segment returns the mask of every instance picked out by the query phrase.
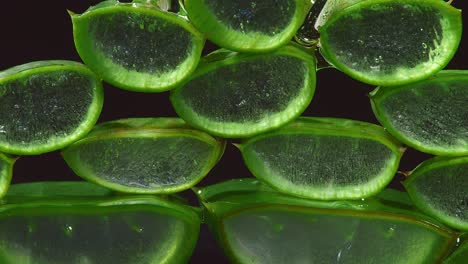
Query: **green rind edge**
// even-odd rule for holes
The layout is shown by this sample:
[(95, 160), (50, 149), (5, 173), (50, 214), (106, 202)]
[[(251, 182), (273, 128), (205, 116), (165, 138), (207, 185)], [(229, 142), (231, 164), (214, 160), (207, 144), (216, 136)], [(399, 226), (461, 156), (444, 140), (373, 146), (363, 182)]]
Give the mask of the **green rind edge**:
[(468, 221), (463, 221), (457, 218), (448, 216), (440, 211), (433, 208), (429, 206), (429, 202), (424, 199), (415, 189), (413, 185), (415, 180), (424, 177), (425, 173), (433, 169), (468, 163), (468, 155), (463, 157), (436, 157), (425, 161), (420, 164), (412, 171), (410, 175), (403, 183), (403, 184), (407, 191), (414, 204), (422, 211), (443, 223), (456, 229), (461, 230), (468, 231)]
[(412, 89), (413, 85), (420, 85), (426, 82), (429, 83), (436, 81), (451, 80), (465, 80), (468, 84), (468, 71), (460, 70), (442, 70), (431, 78), (417, 82), (405, 85), (389, 87), (378, 87), (370, 93), (370, 97), (371, 107), (375, 116), (378, 120), (385, 128), (387, 131), (404, 144), (422, 152), (436, 155), (453, 156), (468, 155), (468, 149), (459, 151), (444, 147), (431, 146), (419, 143), (408, 137), (407, 137), (397, 129), (394, 128), (389, 121), (386, 114), (382, 111), (380, 106), (382, 101), (388, 96), (398, 92), (401, 90)]
[(19, 78), (22, 78), (34, 74), (41, 74), (58, 70), (67, 70), (74, 71), (87, 76), (94, 84), (93, 91), (93, 98), (83, 122), (76, 128), (74, 132), (65, 137), (60, 137), (63, 139), (57, 142), (59, 143), (51, 144), (31, 145), (27, 147), (19, 147), (14, 144), (9, 144), (5, 142), (0, 142), (0, 151), (7, 153), (19, 155), (36, 155), (61, 149), (81, 138), (89, 132), (96, 123), (100, 115), (103, 105), (104, 93), (101, 81), (96, 75), (83, 64), (71, 61), (57, 60), (53, 60), (49, 61), (37, 61), (17, 66), (6, 70), (0, 73), (0, 84)]
[[(172, 89), (185, 80), (195, 71), (200, 59), (205, 41), (204, 37), (184, 18), (176, 14), (165, 12), (147, 5), (139, 3), (120, 3), (116, 1), (110, 1), (110, 3), (103, 3), (89, 9), (81, 15), (70, 12), (73, 24), (74, 41), (78, 53), (85, 63), (106, 81), (112, 85), (128, 91), (143, 92), (164, 92)], [(191, 33), (193, 43), (191, 56), (187, 57), (179, 66), (192, 60), (188, 67), (182, 69), (164, 73), (165, 74), (179, 72), (177, 76), (182, 75), (183, 77), (176, 81), (168, 85), (162, 86), (155, 85), (153, 80), (153, 87), (145, 87), (136, 85), (132, 85), (124, 82), (115, 80), (116, 72), (128, 72), (128, 75), (139, 75), (142, 77), (131, 77), (133, 82), (146, 78), (151, 78), (155, 74), (145, 73), (140, 73), (133, 71), (129, 71), (109, 61), (109, 65), (106, 67), (99, 58), (102, 56), (96, 56), (97, 53), (90, 47), (87, 31), (88, 20), (90, 16), (97, 15), (114, 13), (116, 11), (124, 11), (137, 13), (141, 12), (168, 20)], [(159, 82), (163, 78), (158, 78)]]
[[(363, 6), (371, 5), (376, 3), (391, 2), (396, 2), (396, 1), (386, 0), (374, 0), (372, 1), (361, 1), (358, 3), (351, 5), (344, 9), (337, 11), (323, 26), (319, 28), (320, 38), (320, 51), (324, 58), (338, 69), (347, 75), (355, 79), (365, 83), (375, 85), (390, 86), (406, 84), (425, 79), (431, 76), (444, 68), (448, 64), (455, 54), (461, 41), (462, 31), (462, 22), (461, 11), (453, 7), (444, 1), (434, 0), (423, 2), (425, 1), (413, 1), (416, 3), (422, 3), (435, 6), (444, 13), (445, 13), (450, 25), (459, 25), (451, 28), (449, 33), (455, 40), (452, 44), (444, 49), (448, 51), (443, 60), (440, 60), (439, 64), (431, 70), (419, 75), (416, 72), (416, 77), (404, 79), (395, 78), (395, 76), (390, 75), (384, 78), (368, 78), (365, 73), (361, 73), (351, 69), (337, 60), (333, 53), (328, 48), (326, 44), (328, 41), (327, 35), (323, 33), (326, 28), (336, 20), (338, 20), (345, 12), (352, 11), (359, 9)], [(408, 4), (402, 0), (397, 1)]]
[[(133, 118), (108, 122), (98, 125), (95, 132), (91, 132), (90, 135), (74, 143), (62, 151), (62, 156), (70, 168), (79, 176), (88, 181), (113, 190), (126, 193), (149, 194), (168, 194), (186, 190), (192, 187), (202, 180), (216, 164), (220, 159), (225, 150), (226, 142), (221, 139), (213, 137), (201, 131), (195, 130), (191, 128), (182, 128), (178, 125), (182, 124), (178, 118), (167, 118), (159, 119), (161, 123), (174, 121), (174, 129), (168, 126), (164, 128), (158, 127), (128, 127), (122, 126), (121, 128), (103, 129), (107, 124), (115, 124), (135, 121), (139, 118)], [(210, 158), (206, 163), (204, 170), (196, 177), (184, 184), (172, 187), (153, 189), (130, 187), (104, 180), (97, 176), (90, 170), (82, 167), (79, 160), (76, 160), (76, 156), (73, 154), (75, 150), (80, 148), (80, 145), (102, 140), (104, 139), (127, 138), (147, 138), (170, 137), (186, 137), (196, 139), (212, 146), (213, 148)], [(153, 123), (159, 123), (155, 118)], [(150, 120), (150, 118), (145, 118), (141, 120)]]
[[(211, 134), (225, 138), (244, 138), (270, 131), (282, 126), (301, 115), (309, 105), (315, 93), (316, 75), (316, 61), (314, 56), (298, 45), (292, 43), (269, 54), (255, 54), (230, 52), (224, 49), (218, 50), (204, 57), (198, 68), (191, 77), (177, 88), (171, 91), (170, 100), (177, 114), (192, 126), (201, 130), (206, 131)], [(196, 78), (209, 72), (217, 70), (219, 68), (267, 56), (279, 55), (291, 56), (299, 59), (305, 62), (309, 69), (307, 77), (308, 81), (302, 89), (301, 94), (305, 94), (301, 100), (303, 102), (290, 117), (283, 117), (282, 113), (286, 111), (276, 113), (279, 117), (275, 124), (262, 127), (257, 126), (259, 122), (252, 122), (252, 125), (245, 125), (250, 129), (244, 129), (241, 131), (234, 129), (230, 133), (220, 132), (215, 129), (222, 122), (215, 122), (209, 121), (207, 126), (193, 111), (184, 104), (180, 98), (180, 90), (183, 89), (185, 84)], [(243, 125), (240, 123), (232, 123), (237, 126)], [(293, 111), (288, 108), (287, 111)]]
[[(239, 145), (244, 161), (246, 165), (255, 177), (281, 192), (300, 197), (324, 200), (345, 199), (357, 199), (364, 198), (375, 195), (383, 189), (390, 183), (397, 171), (404, 149), (400, 144), (387, 133), (382, 127), (369, 123), (358, 121), (337, 118), (301, 117), (278, 130), (251, 138)], [(362, 138), (372, 140), (384, 145), (393, 153), (395, 160), (390, 167), (386, 168), (384, 173), (373, 179), (374, 184), (379, 185), (372, 189), (366, 187), (370, 182), (360, 188), (361, 190), (359, 195), (355, 194), (355, 188), (360, 185), (355, 185), (348, 187), (335, 187), (336, 193), (341, 193), (341, 195), (325, 195), (322, 188), (308, 187), (301, 188), (300, 192), (296, 190), (291, 185), (282, 186), (282, 182), (275, 182), (263, 171), (249, 154), (244, 151), (249, 145), (257, 141), (273, 136), (288, 134), (332, 135), (338, 137), (342, 136), (347, 137)], [(381, 180), (376, 182), (377, 178)]]
[(203, 0), (185, 0), (185, 7), (188, 16), (192, 23), (204, 33), (207, 39), (219, 46), (225, 48), (235, 51), (244, 52), (268, 52), (285, 45), (294, 37), (295, 33), (302, 24), (312, 4), (308, 1), (296, 0), (296, 9), (292, 19), (286, 28), (282, 31), (272, 36), (260, 33), (249, 33), (248, 35), (231, 30), (216, 18), (205, 4)]

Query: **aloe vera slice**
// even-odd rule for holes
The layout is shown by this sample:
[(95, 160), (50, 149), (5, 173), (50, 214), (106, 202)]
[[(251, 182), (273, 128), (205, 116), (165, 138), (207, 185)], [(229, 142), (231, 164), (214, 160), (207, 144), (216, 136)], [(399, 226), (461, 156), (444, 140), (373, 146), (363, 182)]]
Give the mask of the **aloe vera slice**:
[(464, 230), (468, 230), (468, 157), (437, 157), (426, 161), (419, 165), (410, 175), (404, 184), (416, 206), (428, 214), (436, 218), (442, 222), (454, 228)]
[(98, 125), (88, 136), (65, 149), (62, 153), (64, 158), (67, 163), (77, 175), (87, 180), (117, 191), (136, 193), (171, 193), (188, 189), (197, 183), (207, 174), (220, 158), (224, 150), (225, 142), (202, 132), (188, 127), (182, 120), (175, 118), (134, 118), (109, 122)]
[(340, 199), (356, 199), (370, 196), (380, 191), (391, 181), (397, 170), (402, 153), (402, 147), (379, 126), (368, 123), (344, 119), (301, 117), (281, 129), (254, 137), (243, 142), (239, 147), (242, 153), (245, 163), (251, 172), (258, 178), (285, 193), (302, 197), (327, 200)]
[(195, 127), (223, 137), (246, 137), (273, 129), (285, 124), (301, 114), (307, 107), (311, 101), (315, 90), (316, 72), (315, 57), (299, 47), (289, 45), (269, 54), (250, 54), (234, 53), (222, 50), (210, 54), (200, 66), (189, 81), (172, 91), (171, 100), (174, 107), (179, 116)]
[(316, 24), (320, 34), (320, 43), (321, 51), (325, 58), (337, 68), (352, 77), (363, 82), (376, 85), (398, 85), (424, 79), (439, 71), (446, 66), (455, 53), (461, 40), (462, 28), (461, 11), (440, 0), (430, 0), (426, 1), (414, 0), (330, 0), (326, 4)]
[(411, 84), (394, 87), (380, 87), (371, 93), (371, 101), (373, 110), (378, 120), (392, 134), (402, 142), (420, 151), (438, 155), (468, 155), (468, 109), (465, 104), (468, 100), (468, 71), (457, 71), (451, 70), (441, 72), (429, 79)]
[(72, 14), (75, 44), (78, 52), (85, 63), (106, 81), (120, 88), (134, 91), (149, 92), (159, 92), (171, 89), (190, 75), (195, 69), (200, 58), (204, 43), (202, 35), (185, 19), (175, 14), (160, 10), (147, 4), (139, 3), (121, 3), (112, 0), (103, 2), (80, 15)]
[(381, 196), (360, 201), (341, 201), (325, 202), (302, 199), (281, 194), (251, 179), (243, 179), (230, 181), (201, 189), (197, 191), (208, 215), (208, 224), (231, 259), (236, 263), (387, 263), (395, 264), (420, 263), (439, 263), (455, 241), (456, 234), (441, 226), (435, 221), (415, 211), (405, 193), (389, 190), (383, 192)]
[(311, 6), (311, 1), (301, 0), (285, 0), (281, 1), (273, 0), (232, 1), (228, 0), (186, 0), (185, 6), (189, 19), (201, 32), (205, 33), (209, 40), (224, 48), (237, 51), (259, 52), (271, 50), (284, 45), (291, 40), (297, 30), (302, 24)]
[(464, 264), (467, 262), (468, 256), (468, 244), (466, 241), (465, 243), (460, 246), (460, 247), (456, 249), (456, 251), (451, 254), (443, 263), (446, 264)]
[(6, 194), (9, 187), (12, 176), (13, 167), (15, 160), (15, 159), (4, 154), (0, 153), (0, 198), (4, 196)]
[(69, 61), (39, 61), (25, 64), (0, 72), (0, 151), (7, 153), (22, 155), (35, 155), (60, 149), (77, 140), (89, 132), (99, 117), (103, 102), (103, 91), (101, 81), (87, 68), (81, 64)]
[(45, 182), (39, 183), (13, 185), (0, 206), (0, 263), (5, 264), (27, 263), (32, 264), (75, 264), (92, 263), (137, 264), (160, 263), (186, 263), (190, 257), (198, 238), (200, 219), (198, 211), (175, 200), (153, 196), (137, 196), (111, 195), (107, 190), (88, 183), (76, 182), (62, 183)]

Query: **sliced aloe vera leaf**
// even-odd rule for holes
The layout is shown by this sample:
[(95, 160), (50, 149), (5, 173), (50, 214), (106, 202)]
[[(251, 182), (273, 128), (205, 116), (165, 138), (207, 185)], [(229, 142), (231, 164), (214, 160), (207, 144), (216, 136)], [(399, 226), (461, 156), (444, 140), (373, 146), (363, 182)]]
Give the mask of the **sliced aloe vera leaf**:
[(393, 87), (380, 87), (371, 93), (371, 100), (373, 111), (380, 122), (388, 131), (405, 144), (420, 151), (437, 155), (468, 155), (468, 109), (466, 105), (468, 98), (468, 71), (441, 71), (432, 78), (411, 84)]
[(68, 61), (38, 61), (14, 67), (0, 73), (0, 151), (20, 155), (35, 155), (60, 149), (82, 137), (92, 129), (100, 114), (103, 102), (103, 91), (101, 82), (96, 75), (83, 65), (79, 63)]
[(326, 200), (341, 199), (356, 199), (370, 196), (382, 190), (393, 178), (397, 170), (402, 153), (402, 147), (381, 127), (368, 123), (344, 119), (328, 118), (301, 117), (281, 129), (248, 139), (239, 146), (246, 164), (250, 171), (258, 178), (283, 192), (301, 197)]
[(423, 211), (444, 223), (454, 228), (464, 230), (468, 230), (468, 157), (437, 157), (426, 161), (419, 165), (410, 175), (404, 184), (414, 203)]
[(466, 242), (463, 244), (458, 248), (445, 260), (444, 260), (443, 264), (466, 264), (466, 263), (468, 259), (468, 243)]
[(64, 158), (67, 163), (77, 175), (87, 180), (117, 191), (135, 193), (172, 193), (188, 189), (197, 183), (207, 174), (220, 158), (224, 150), (225, 144), (223, 140), (216, 139), (207, 134), (188, 127), (182, 120), (174, 118), (135, 118), (108, 122), (97, 126), (88, 136), (65, 149), (62, 153)]
[(320, 42), (321, 52), (331, 64), (348, 75), (363, 82), (376, 85), (399, 85), (427, 78), (445, 67), (454, 55), (461, 40), (462, 28), (461, 11), (440, 0), (419, 1), (412, 0), (332, 0), (327, 2), (316, 25), (320, 33)]
[(209, 0), (189, 0), (185, 2), (185, 9), (190, 20), (200, 31), (204, 33), (209, 40), (224, 48), (237, 51), (259, 52), (271, 50), (284, 45), (291, 40), (297, 30), (302, 24), (311, 6), (311, 1), (297, 0), (290, 0), (278, 1), (274, 0), (264, 1), (255, 0), (249, 1)]
[(149, 92), (159, 92), (168, 90), (184, 80), (195, 70), (200, 58), (204, 43), (204, 39), (187, 20), (175, 14), (163, 11), (142, 3), (120, 3), (116, 1), (106, 1), (80, 15), (72, 14), (75, 44), (78, 52), (85, 63), (106, 81), (120, 88), (134, 91)]
[(269, 54), (246, 54), (218, 51), (208, 56), (189, 81), (172, 91), (171, 100), (174, 107), (179, 116), (195, 127), (223, 137), (245, 137), (264, 132), (281, 126), (298, 116), (305, 110), (311, 101), (315, 90), (316, 72), (315, 57), (299, 47), (289, 45)]
[(435, 263), (440, 262), (454, 243), (457, 234), (440, 225), (434, 220), (415, 211), (405, 193), (389, 190), (384, 191), (382, 196), (358, 201), (339, 201), (327, 202), (302, 199), (284, 195), (264, 186), (257, 181), (249, 179), (243, 179), (226, 182), (201, 189), (196, 192), (206, 209), (208, 223), (229, 256), (236, 263), (393, 263)]
[(15, 159), (4, 154), (0, 153), (0, 198), (4, 196), (6, 194), (9, 187), (12, 176), (14, 161), (15, 163)]
[(88, 183), (80, 182), (67, 183), (46, 182), (40, 183), (13, 185), (0, 206), (0, 262), (4, 264), (16, 264), (20, 263), (41, 264), (124, 263), (186, 263), (190, 257), (197, 241), (200, 225), (200, 219), (198, 211), (175, 200), (153, 196), (138, 196), (112, 195), (104, 189)]

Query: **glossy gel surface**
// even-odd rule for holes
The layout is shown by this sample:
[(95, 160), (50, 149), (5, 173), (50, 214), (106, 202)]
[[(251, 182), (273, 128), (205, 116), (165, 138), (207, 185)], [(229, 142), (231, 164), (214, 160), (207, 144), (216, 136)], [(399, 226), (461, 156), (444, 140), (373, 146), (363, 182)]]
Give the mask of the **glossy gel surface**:
[(397, 170), (401, 153), (399, 144), (393, 139), (380, 127), (372, 124), (350, 120), (330, 118), (312, 118), (302, 117), (277, 131), (252, 138), (241, 144), (240, 148), (247, 166), (255, 176), (277, 189), (289, 194), (308, 198), (329, 200), (334, 199), (355, 199), (370, 196), (380, 191), (391, 181)]
[(359, 201), (344, 201), (322, 202), (296, 198), (280, 194), (250, 179), (243, 179), (222, 183), (199, 190), (198, 194), (209, 214), (208, 222), (234, 263), (383, 263), (396, 264), (439, 263), (455, 240), (455, 234), (437, 225), (434, 221), (414, 211), (405, 194), (391, 190), (385, 191), (377, 197)]
[(86, 64), (95, 71), (106, 81), (118, 87), (134, 91), (157, 92), (170, 89), (190, 75), (198, 64), (204, 42), (202, 36), (184, 19), (175, 14), (165, 12), (144, 4), (136, 3), (131, 4), (114, 1), (106, 1), (80, 15), (72, 14), (75, 42), (77, 50)]
[(192, 125), (213, 134), (225, 137), (246, 137), (279, 127), (302, 113), (311, 101), (315, 88), (315, 59), (299, 47), (287, 46), (275, 52), (267, 55), (242, 54), (219, 51), (209, 55), (188, 82), (173, 91), (171, 98), (174, 107), (179, 116)]
[(366, 83), (378, 85), (398, 85), (424, 79), (444, 68), (453, 56), (460, 42), (462, 25), (461, 12), (443, 1), (433, 0), (429, 1), (405, 0), (332, 0), (327, 3), (317, 26), (320, 33), (320, 45), (322, 53), (330, 63), (345, 73), (356, 79)]
[[(113, 263), (120, 264), (133, 263), (137, 264), (168, 263), (186, 263), (196, 243), (200, 221), (195, 211), (186, 206), (156, 197), (142, 196), (112, 196), (102, 191), (95, 191), (96, 187), (88, 187), (89, 183), (33, 183), (26, 187), (31, 192), (6, 195), (0, 208), (0, 262), (4, 264), (16, 264), (20, 263), (37, 264), (90, 264)], [(65, 194), (69, 189), (80, 189), (82, 194)], [(50, 192), (33, 194), (36, 186), (39, 192), (46, 190), (59, 192), (55, 194)], [(60, 185), (57, 187), (46, 187), (42, 185)], [(13, 194), (16, 186), (11, 187)]]
[(101, 82), (92, 72), (83, 65), (75, 62), (65, 61), (40, 61), (17, 66), (0, 73), (0, 151), (13, 154), (24, 155), (32, 155), (48, 152), (62, 148), (85, 135), (92, 127), (98, 119), (102, 106), (103, 94)]
[(371, 93), (371, 101), (375, 115), (383, 126), (392, 134), (402, 142), (420, 151), (438, 155), (468, 155), (468, 109), (465, 104), (468, 100), (468, 71), (458, 71), (450, 70), (440, 72), (432, 78), (411, 84), (393, 87), (380, 87)]
[(468, 157), (437, 157), (424, 162), (415, 169), (404, 183), (405, 186), (414, 202), (421, 210), (445, 223), (453, 228), (468, 231)]
[(85, 138), (75, 143), (63, 151), (63, 155), (69, 166), (74, 170), (76, 174), (88, 180), (118, 191), (140, 193), (170, 193), (188, 189), (202, 179), (216, 163), (224, 151), (224, 142), (216, 139), (202, 132), (191, 129), (181, 120), (176, 118), (136, 118), (109, 122), (99, 125)]
[(259, 52), (272, 50), (286, 44), (292, 37), (303, 21), (311, 5), (310, 1), (298, 0), (248, 0), (235, 1), (225, 0), (189, 0), (185, 2), (185, 7), (189, 18), (200, 31), (206, 34), (207, 38), (221, 47), (237, 51), (254, 51)]

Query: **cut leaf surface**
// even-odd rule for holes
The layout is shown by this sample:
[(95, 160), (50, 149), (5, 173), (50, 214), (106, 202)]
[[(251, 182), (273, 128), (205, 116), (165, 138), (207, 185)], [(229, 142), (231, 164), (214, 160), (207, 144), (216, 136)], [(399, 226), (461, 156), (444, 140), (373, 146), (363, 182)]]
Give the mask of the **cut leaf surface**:
[(224, 48), (237, 51), (259, 52), (272, 50), (286, 44), (293, 36), (304, 20), (311, 5), (311, 1), (298, 0), (281, 0), (283, 1), (271, 0), (234, 1), (224, 0), (190, 0), (185, 2), (185, 7), (189, 18), (200, 31), (204, 33), (209, 40)]
[(15, 159), (8, 156), (4, 154), (0, 153), (0, 198), (2, 198), (7, 192), (10, 185), (10, 182), (12, 177), (13, 167), (15, 160)]
[(270, 133), (257, 136), (246, 141), (240, 147), (246, 165), (255, 176), (279, 190), (286, 193), (303, 197), (328, 200), (341, 199), (356, 199), (373, 195), (383, 189), (391, 180), (396, 172), (402, 152), (400, 145), (379, 126), (368, 123), (342, 119), (302, 117), (279, 130)]
[[(0, 262), (4, 264), (16, 264), (21, 263), (42, 264), (125, 263), (145, 264), (150, 263), (186, 263), (189, 259), (198, 237), (200, 218), (197, 212), (190, 207), (153, 196), (114, 196), (103, 193), (99, 194), (95, 192), (97, 188), (88, 183), (48, 183), (37, 183), (40, 191), (32, 198), (27, 194), (15, 190), (15, 184), (11, 188), (11, 193), (4, 198), (0, 207)], [(85, 191), (82, 196), (63, 195), (67, 192), (74, 189)], [(36, 183), (21, 185), (20, 189), (28, 189), (34, 192)], [(47, 189), (55, 192), (40, 195), (41, 191)]]
[(426, 161), (419, 165), (410, 175), (404, 184), (414, 202), (421, 210), (454, 228), (468, 231), (468, 157), (455, 157), (451, 158), (445, 157), (438, 157)]
[(0, 73), (0, 151), (13, 154), (24, 155), (33, 155), (53, 151), (64, 147), (80, 138), (89, 132), (99, 117), (103, 102), (103, 95), (102, 84), (95, 74), (81, 64), (69, 61), (39, 61), (17, 66)]
[(202, 179), (218, 161), (224, 150), (225, 142), (214, 138), (207, 134), (188, 127), (180, 119), (172, 118), (134, 118), (109, 122), (99, 125), (85, 138), (75, 143), (63, 151), (63, 157), (76, 174), (88, 180), (117, 191), (139, 193), (172, 193), (190, 188)]
[(443, 263), (446, 264), (465, 264), (468, 258), (468, 243), (465, 243), (460, 246), (460, 247), (456, 249), (456, 251), (449, 256)]
[(380, 87), (371, 93), (371, 101), (374, 113), (382, 125), (392, 134), (402, 142), (420, 151), (438, 155), (468, 155), (468, 109), (465, 104), (468, 100), (468, 71), (457, 71), (451, 70), (441, 72), (429, 79), (411, 84), (394, 87)]
[(217, 235), (227, 253), (235, 263), (333, 263), (337, 262), (350, 263), (435, 263), (441, 260), (454, 242), (456, 235), (447, 229), (436, 225), (433, 220), (414, 212), (414, 208), (399, 201), (408, 199), (405, 194), (395, 191), (384, 191), (385, 196), (358, 201), (342, 201), (324, 202), (301, 199), (283, 195), (263, 187), (259, 183), (249, 179), (244, 179), (207, 187), (198, 191), (200, 197), (208, 213), (210, 227)]
[(445, 2), (440, 0), (423, 1), (413, 0), (330, 0), (326, 4), (316, 25), (320, 33), (320, 42), (321, 52), (331, 64), (352, 77), (363, 82), (376, 85), (398, 85), (424, 79), (436, 73), (446, 66), (455, 53), (460, 42), (462, 30), (461, 12)]
[(171, 100), (176, 111), (189, 124), (213, 134), (225, 137), (246, 137), (279, 127), (292, 120), (304, 111), (312, 99), (315, 88), (315, 75), (316, 67), (313, 55), (298, 47), (290, 45), (271, 53), (262, 55), (254, 54), (244, 54), (220, 51), (207, 56), (190, 80), (172, 92)]
[(159, 10), (148, 5), (139, 3), (120, 3), (116, 1), (110, 1), (92, 8), (81, 15), (72, 15), (74, 30), (74, 35), (76, 47), (83, 61), (106, 81), (120, 88), (136, 91), (151, 92), (157, 92), (169, 90), (189, 76), (195, 69), (199, 61), (204, 43), (204, 39), (188, 21), (177, 15)]

